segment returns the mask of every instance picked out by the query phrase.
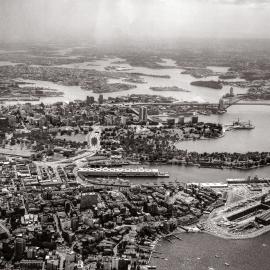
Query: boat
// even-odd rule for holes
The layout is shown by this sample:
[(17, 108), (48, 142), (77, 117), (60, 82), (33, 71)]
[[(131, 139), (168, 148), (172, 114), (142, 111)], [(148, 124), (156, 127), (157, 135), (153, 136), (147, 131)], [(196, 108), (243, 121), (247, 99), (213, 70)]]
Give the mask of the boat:
[(256, 127), (252, 125), (250, 121), (250, 120), (247, 122), (243, 122), (239, 120), (239, 117), (238, 120), (234, 122), (233, 123), (232, 128), (235, 129), (253, 129)]
[(238, 120), (233, 122), (232, 126), (231, 124), (229, 124), (225, 125), (227, 131), (232, 130), (250, 130), (255, 128), (255, 126), (251, 124), (251, 121), (250, 120), (247, 122), (240, 121), (238, 117)]
[(98, 176), (113, 177), (169, 177), (169, 174), (166, 172), (161, 172), (157, 169), (136, 168), (113, 168), (103, 167), (97, 168), (88, 167), (84, 168), (79, 168), (78, 173), (84, 176), (93, 176), (100, 177)]

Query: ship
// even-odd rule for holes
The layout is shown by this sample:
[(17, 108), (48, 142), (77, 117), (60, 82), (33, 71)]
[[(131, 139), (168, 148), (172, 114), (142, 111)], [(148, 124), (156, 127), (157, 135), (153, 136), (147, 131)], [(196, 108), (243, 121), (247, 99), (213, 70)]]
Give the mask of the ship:
[(250, 121), (250, 119), (247, 123), (245, 122), (241, 122), (238, 117), (238, 120), (234, 122), (233, 121), (233, 125), (234, 129), (253, 129), (256, 127), (252, 125)]
[(104, 167), (96, 168), (89, 167), (85, 168), (81, 168), (78, 170), (78, 174), (80, 174), (83, 176), (104, 177), (169, 177), (169, 174), (166, 172), (161, 172), (157, 169), (135, 168), (112, 168)]
[(227, 126), (227, 130), (244, 130), (242, 129), (249, 130), (256, 128), (254, 127), (256, 126), (252, 125), (250, 120), (247, 122), (240, 121), (238, 117), (238, 120), (233, 122), (233, 124), (231, 125), (225, 125)]

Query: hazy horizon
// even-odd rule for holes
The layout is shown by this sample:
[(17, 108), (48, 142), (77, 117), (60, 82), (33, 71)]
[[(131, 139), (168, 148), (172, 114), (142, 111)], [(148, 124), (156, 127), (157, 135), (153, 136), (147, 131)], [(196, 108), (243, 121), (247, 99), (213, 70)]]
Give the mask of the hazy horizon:
[(267, 26), (267, 22), (270, 11), (270, 0), (160, 0), (76, 0), (0, 0), (0, 42), (50, 42), (62, 40), (90, 40), (98, 43), (122, 40), (132, 40), (140, 42), (147, 40), (173, 40), (181, 38), (209, 39), (270, 39), (270, 32)]

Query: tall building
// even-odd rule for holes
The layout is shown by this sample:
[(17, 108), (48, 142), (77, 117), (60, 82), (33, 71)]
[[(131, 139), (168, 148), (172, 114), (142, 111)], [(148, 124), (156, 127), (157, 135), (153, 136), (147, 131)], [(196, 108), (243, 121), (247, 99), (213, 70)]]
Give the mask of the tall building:
[(185, 121), (184, 123), (184, 116), (180, 116), (178, 119), (178, 124), (180, 125), (184, 125)]
[(148, 117), (147, 112), (147, 108), (145, 107), (140, 107), (139, 114), (139, 121), (147, 121), (147, 115)]
[(16, 238), (15, 243), (14, 250), (15, 248), (15, 257), (18, 258), (22, 258), (23, 254), (25, 250), (26, 244), (26, 240), (22, 238)]
[(230, 89), (230, 96), (234, 96), (234, 90), (232, 86)]
[(91, 104), (95, 103), (95, 98), (92, 96), (87, 96), (86, 102), (87, 104)]
[(100, 94), (98, 100), (99, 104), (103, 104), (103, 96), (104, 95)]
[(191, 120), (192, 124), (194, 124), (198, 123), (198, 116), (197, 115), (193, 115)]
[(114, 269), (118, 270), (119, 260), (119, 258), (117, 257), (113, 257), (112, 260), (112, 269)]
[(71, 218), (71, 225), (72, 231), (76, 231), (78, 229), (79, 223), (79, 217), (78, 216), (74, 216), (72, 217)]
[(6, 130), (8, 128), (9, 124), (8, 118), (6, 117), (0, 117), (0, 129), (2, 130)]
[(218, 109), (220, 110), (224, 110), (224, 100), (222, 98), (219, 100), (219, 104)]

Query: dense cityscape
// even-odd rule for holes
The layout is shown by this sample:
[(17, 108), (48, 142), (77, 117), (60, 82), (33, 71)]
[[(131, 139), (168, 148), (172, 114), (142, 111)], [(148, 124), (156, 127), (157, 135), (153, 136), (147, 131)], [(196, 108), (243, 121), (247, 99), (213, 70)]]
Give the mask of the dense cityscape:
[(128, 0), (105, 1), (65, 0), (2, 0), (0, 6), (0, 269), (15, 270), (235, 270), (269, 270), (270, 221), (270, 42), (265, 20), (269, 18), (270, 4), (266, 1), (206, 1), (202, 4), (199, 0), (138, 1)]

